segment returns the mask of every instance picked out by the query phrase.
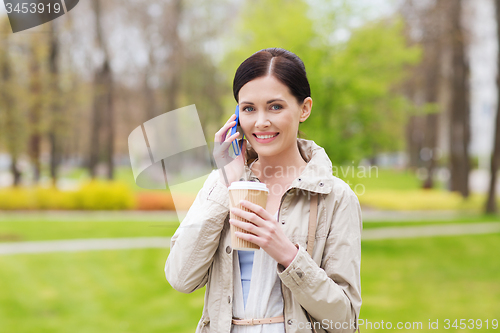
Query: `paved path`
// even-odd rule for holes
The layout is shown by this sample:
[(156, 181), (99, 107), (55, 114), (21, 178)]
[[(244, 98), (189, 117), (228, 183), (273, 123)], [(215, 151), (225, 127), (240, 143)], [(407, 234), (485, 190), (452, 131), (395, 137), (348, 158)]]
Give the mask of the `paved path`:
[[(0, 255), (5, 255), (33, 253), (62, 252), (68, 252), (98, 250), (133, 249), (154, 248), (169, 248), (170, 244), (170, 237), (138, 237), (136, 238), (114, 238), (92, 239), (84, 239), (49, 241), (16, 242), (0, 244)], [(393, 227), (365, 229), (362, 235), (362, 240), (378, 240), (398, 238), (407, 238), (480, 234), (500, 233), (500, 222), (493, 222), (489, 223), (476, 223), (428, 226), (408, 227)]]
[(69, 252), (95, 250), (137, 249), (152, 248), (168, 248), (170, 245), (170, 237), (138, 237), (134, 238), (113, 238), (91, 239), (58, 240), (54, 241), (40, 241), (20, 242), (6, 243), (0, 244), (0, 255), (4, 255), (30, 253), (61, 252)]
[(478, 216), (478, 214), (448, 210), (402, 211), (394, 211), (363, 208), (362, 213), (363, 223), (378, 222), (401, 222), (424, 221), (447, 221), (454, 220), (458, 218), (469, 217), (473, 218)]
[(379, 240), (395, 238), (414, 238), (421, 237), (444, 236), (466, 235), (479, 234), (500, 233), (500, 222), (490, 222), (488, 223), (477, 223), (455, 224), (451, 224), (430, 226), (398, 227), (370, 228), (363, 231), (362, 238), (364, 240)]

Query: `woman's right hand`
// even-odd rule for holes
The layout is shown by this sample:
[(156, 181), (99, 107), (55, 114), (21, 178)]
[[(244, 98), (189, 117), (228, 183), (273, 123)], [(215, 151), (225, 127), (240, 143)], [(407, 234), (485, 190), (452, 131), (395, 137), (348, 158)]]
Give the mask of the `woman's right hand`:
[(228, 130), (236, 124), (236, 115), (232, 114), (231, 116), (220, 130), (215, 134), (213, 155), (219, 171), (219, 181), (227, 187), (233, 182), (239, 180), (244, 172), (244, 160), (246, 157), (246, 140), (243, 140), (243, 144), (241, 149), (241, 153), (234, 160), (229, 154), (229, 149), (232, 149), (232, 142), (240, 136), (240, 132), (238, 132), (226, 138)]

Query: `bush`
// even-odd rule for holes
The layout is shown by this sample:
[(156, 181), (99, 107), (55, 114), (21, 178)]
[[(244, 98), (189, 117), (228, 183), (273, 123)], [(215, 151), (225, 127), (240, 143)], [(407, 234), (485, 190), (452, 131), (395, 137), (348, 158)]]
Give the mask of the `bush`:
[(175, 210), (175, 207), (173, 199), (169, 192), (138, 192), (136, 195), (136, 204), (135, 209), (140, 210)]
[(170, 192), (138, 192), (136, 199), (136, 205), (135, 209), (140, 210), (188, 210), (196, 198), (196, 194), (175, 194), (175, 203)]
[(133, 209), (136, 204), (134, 195), (130, 188), (121, 182), (94, 180), (84, 184), (78, 191), (61, 191), (56, 188), (44, 188), (40, 187), (26, 188), (21, 187), (0, 189), (0, 209), (7, 210), (25, 210), (52, 209), (56, 210), (63, 209), (108, 210), (127, 209)]

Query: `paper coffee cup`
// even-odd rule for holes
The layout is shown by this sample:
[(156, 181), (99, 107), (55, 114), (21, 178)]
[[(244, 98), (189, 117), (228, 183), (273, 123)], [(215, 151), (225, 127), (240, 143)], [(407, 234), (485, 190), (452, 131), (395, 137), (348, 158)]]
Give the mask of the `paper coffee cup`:
[[(230, 198), (230, 206), (239, 208), (245, 211), (252, 211), (244, 207), (239, 204), (240, 200), (246, 200), (256, 204), (264, 208), (265, 209), (267, 204), (268, 190), (266, 184), (258, 182), (242, 181), (235, 182), (232, 182), (228, 189)], [(250, 232), (230, 224), (231, 241), (233, 249), (240, 250), (257, 250), (261, 248), (258, 245), (240, 238), (235, 235), (236, 231), (248, 234)], [(250, 222), (230, 212), (230, 218), (241, 221)]]

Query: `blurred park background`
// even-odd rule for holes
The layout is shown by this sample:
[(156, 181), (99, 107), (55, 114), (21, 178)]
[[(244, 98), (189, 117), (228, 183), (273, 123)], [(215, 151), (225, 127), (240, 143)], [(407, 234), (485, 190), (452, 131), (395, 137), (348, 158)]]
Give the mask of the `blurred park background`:
[[(208, 143), (234, 110), (231, 81), (239, 64), (257, 50), (279, 46), (295, 53), (305, 62), (314, 102), (311, 117), (300, 125), (301, 136), (323, 146), (334, 164), (334, 175), (346, 181), (357, 194), (363, 210), (362, 273), (362, 319), (374, 322), (422, 322), (425, 330), (429, 321), (439, 321), (439, 331), (445, 331), (445, 320), (459, 320), (453, 330), (491, 329), (493, 319), (500, 320), (500, 222), (496, 174), (500, 161), (500, 124), (497, 80), (500, 0), (213, 0), (90, 0), (81, 2), (66, 15), (38, 27), (12, 34), (5, 8), (0, 6), (0, 332), (193, 332), (202, 313), (204, 288), (187, 295), (173, 290), (164, 277), (163, 268), (172, 236), (179, 224), (175, 210), (187, 210), (203, 182), (186, 190), (183, 202), (175, 206), (168, 190), (147, 190), (136, 186), (130, 163), (127, 139), (132, 130), (146, 121), (180, 107), (195, 104)], [(460, 326), (460, 319), (466, 319), (466, 328)]]

